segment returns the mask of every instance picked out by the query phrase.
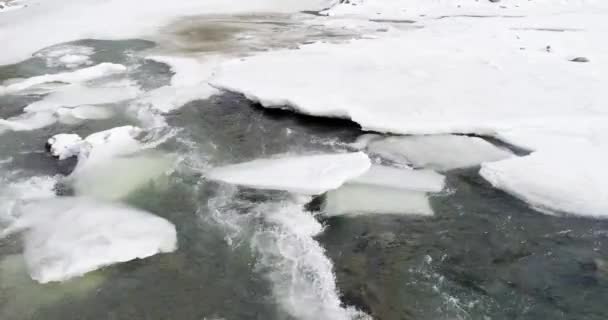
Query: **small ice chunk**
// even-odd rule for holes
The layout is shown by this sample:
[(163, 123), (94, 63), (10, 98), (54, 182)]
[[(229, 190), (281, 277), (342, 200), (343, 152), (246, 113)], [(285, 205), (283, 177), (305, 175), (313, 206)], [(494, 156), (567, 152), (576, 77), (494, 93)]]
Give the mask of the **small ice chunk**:
[(114, 157), (105, 161), (95, 161), (79, 168), (74, 174), (69, 177), (76, 195), (81, 196), (90, 196), (98, 199), (115, 200), (121, 199), (153, 181), (161, 177), (170, 170), (174, 160), (170, 157), (159, 154), (146, 154), (144, 155), (122, 157)]
[(57, 134), (49, 139), (47, 142), (47, 146), (48, 146), (51, 154), (56, 157), (60, 160), (63, 160), (78, 155), (82, 146), (83, 140), (79, 135), (75, 134)]
[(122, 126), (99, 132), (90, 135), (85, 138), (86, 145), (84, 144), (79, 157), (79, 165), (85, 158), (87, 162), (101, 160), (116, 156), (124, 155), (134, 153), (142, 149), (142, 143), (135, 138), (142, 133), (142, 129), (132, 126)]
[(351, 184), (347, 184), (337, 189), (329, 191), (326, 195), (322, 210), (326, 216), (373, 214), (385, 214), (418, 215), (429, 216), (433, 215), (433, 211), (430, 205), (427, 195), (423, 192), (371, 185)]
[(393, 161), (410, 164), (416, 167), (430, 168), (442, 171), (460, 168), (472, 167), (488, 161), (496, 161), (508, 158), (513, 155), (510, 151), (497, 147), (481, 138), (457, 135), (431, 135), (427, 136), (413, 136), (391, 137), (371, 142), (368, 148), (369, 152), (374, 153)]
[(355, 153), (333, 154), (326, 154), (306, 156), (290, 156), (273, 159), (260, 159), (238, 164), (230, 165), (213, 169), (207, 174), (207, 178), (228, 183), (261, 189), (284, 190), (295, 193), (311, 195), (320, 194), (339, 187), (346, 181), (358, 177), (367, 171), (371, 165), (369, 158), (362, 152)]
[(0, 119), (0, 133), (6, 130), (19, 131), (28, 131), (40, 129), (51, 125), (57, 121), (57, 116), (52, 112), (48, 112), (44, 112), (30, 113), (26, 113), (7, 119)]
[(85, 198), (58, 198), (25, 204), (20, 207), (22, 214), (15, 224), (15, 229), (23, 230), (24, 242), (24, 254), (30, 275), (35, 280), (41, 283), (64, 281), (112, 264), (146, 258), (159, 253), (173, 252), (178, 247), (175, 226), (166, 220), (141, 210), (118, 204), (111, 204)]
[(544, 212), (563, 212), (583, 216), (602, 218), (608, 217), (608, 171), (605, 166), (608, 161), (608, 148), (584, 147), (585, 146), (565, 151), (561, 149), (548, 149), (535, 152), (525, 157), (508, 159), (498, 162), (484, 163), (480, 171), (481, 176), (494, 186), (523, 200)]
[(94, 86), (79, 84), (67, 85), (56, 89), (41, 100), (35, 102), (27, 106), (24, 110), (25, 112), (54, 111), (61, 107), (76, 107), (84, 105), (95, 105), (115, 103), (131, 99), (136, 98), (140, 91), (139, 87), (131, 81), (116, 81)]
[(445, 187), (445, 177), (437, 172), (430, 170), (413, 170), (408, 168), (402, 169), (378, 165), (372, 165), (369, 171), (358, 177), (349, 181), (349, 183), (354, 183), (405, 189), (413, 191), (432, 192), (440, 192)]
[(4, 86), (0, 86), (0, 94), (11, 94), (40, 85), (53, 82), (75, 83), (79, 83), (99, 78), (118, 73), (123, 73), (128, 69), (124, 66), (119, 64), (107, 63), (102, 63), (89, 67), (73, 71), (54, 74), (48, 74), (29, 78), (13, 83)]

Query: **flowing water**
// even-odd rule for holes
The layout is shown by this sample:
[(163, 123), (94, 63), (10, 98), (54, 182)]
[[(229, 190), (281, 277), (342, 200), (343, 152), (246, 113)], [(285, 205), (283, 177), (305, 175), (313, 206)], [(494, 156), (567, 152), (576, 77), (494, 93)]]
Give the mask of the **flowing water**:
[[(154, 130), (171, 133), (157, 151), (176, 156), (179, 160), (165, 181), (151, 183), (131, 193), (124, 202), (166, 218), (177, 226), (179, 249), (175, 252), (107, 267), (68, 282), (42, 285), (30, 280), (24, 265), (20, 237), (13, 236), (0, 240), (0, 320), (53, 319), (152, 319), (196, 320), (207, 319), (365, 319), (367, 314), (376, 319), (607, 319), (608, 309), (603, 303), (608, 295), (608, 222), (545, 215), (493, 188), (479, 177), (476, 168), (447, 172), (447, 191), (431, 197), (433, 217), (373, 214), (324, 218), (316, 205), (324, 198), (301, 198), (282, 192), (239, 188), (205, 180), (204, 173), (213, 166), (284, 154), (308, 154), (345, 151), (363, 131), (351, 122), (295, 115), (288, 111), (264, 109), (241, 96), (225, 92), (204, 100), (194, 101), (162, 116), (168, 126)], [(156, 43), (139, 40), (117, 41), (82, 40), (74, 43), (94, 48), (92, 63), (111, 62), (129, 65), (128, 74), (120, 76), (136, 82), (144, 91), (170, 84), (172, 73), (168, 65), (142, 58), (142, 52), (156, 48), (164, 52), (248, 54), (253, 51), (290, 46), (320, 39), (339, 41), (355, 35), (344, 28), (329, 33), (309, 24), (296, 28), (287, 17), (207, 17), (181, 21), (166, 28)], [(73, 132), (84, 135), (122, 125), (141, 123), (124, 102), (109, 106), (116, 112), (111, 119), (85, 121), (77, 124), (58, 123), (33, 131), (6, 131), (0, 135), (0, 182), (3, 187), (33, 177), (67, 175), (73, 169), (75, 160), (56, 160), (45, 151), (45, 141), (56, 133)], [(0, 67), (0, 80), (23, 78), (64, 71), (60, 66), (49, 66), (41, 57), (36, 57), (18, 64)], [(25, 106), (44, 97), (40, 94), (0, 96), (0, 119), (19, 115)]]

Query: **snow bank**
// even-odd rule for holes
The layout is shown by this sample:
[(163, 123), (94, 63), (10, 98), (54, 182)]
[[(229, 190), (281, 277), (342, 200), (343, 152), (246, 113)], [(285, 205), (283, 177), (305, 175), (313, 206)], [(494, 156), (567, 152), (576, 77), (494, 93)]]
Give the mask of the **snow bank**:
[[(552, 124), (569, 120), (608, 119), (608, 110), (604, 107), (608, 94), (601, 84), (608, 81), (608, 45), (602, 40), (608, 30), (605, 8), (591, 6), (575, 7), (567, 13), (553, 15), (541, 12), (520, 18), (472, 18), (426, 20), (423, 28), (389, 32), (384, 37), (354, 41), (348, 44), (317, 43), (303, 46), (298, 50), (282, 50), (269, 52), (224, 64), (211, 81), (215, 86), (240, 93), (266, 107), (286, 107), (309, 115), (349, 118), (368, 130), (405, 134), (467, 133), (492, 136), (498, 132), (526, 127), (544, 128)], [(576, 63), (569, 60), (579, 56), (589, 57), (590, 63)]]
[(301, 205), (289, 204), (273, 204), (273, 206), (264, 206), (260, 208), (262, 216), (267, 226), (259, 229), (254, 235), (252, 241), (252, 248), (259, 256), (257, 265), (266, 275), (271, 280), (273, 293), (281, 306), (292, 316), (298, 319), (305, 320), (329, 319), (336, 320), (369, 320), (370, 317), (352, 307), (343, 307), (339, 296), (331, 260), (325, 255), (325, 251), (322, 247), (313, 237), (323, 231), (323, 227), (311, 213), (303, 211)]
[(335, 154), (326, 154), (307, 156), (290, 156), (272, 159), (260, 159), (238, 164), (230, 165), (213, 169), (206, 175), (208, 179), (255, 188), (280, 190), (309, 195), (320, 194), (329, 190), (336, 189), (346, 181), (358, 177), (367, 171), (371, 165), (369, 158), (362, 152), (355, 153)]
[(87, 38), (102, 39), (147, 39), (155, 35), (159, 28), (181, 17), (198, 15), (247, 13), (290, 12), (320, 9), (328, 6), (331, 1), (325, 0), (244, 0), (234, 1), (216, 0), (200, 1), (196, 0), (162, 1), (148, 1), (144, 7), (139, 0), (107, 1), (85, 0), (47, 0), (39, 1), (23, 9), (3, 12), (0, 24), (0, 43), (8, 43), (12, 45), (0, 54), (0, 65), (18, 62), (40, 49), (56, 44)]
[(566, 150), (558, 149), (552, 149), (542, 150), (525, 157), (508, 159), (502, 161), (482, 164), (480, 174), (495, 187), (503, 190), (525, 201), (544, 212), (563, 212), (575, 215), (594, 217), (608, 217), (608, 171), (606, 165), (608, 158), (608, 148), (588, 147), (583, 146)]
[(373, 185), (355, 184), (347, 184), (335, 190), (329, 191), (326, 196), (322, 206), (323, 215), (330, 216), (372, 214), (416, 215), (431, 216), (433, 212), (427, 196), (424, 192)]
[(359, 177), (349, 180), (350, 183), (373, 185), (401, 189), (405, 189), (413, 191), (430, 192), (440, 192), (445, 187), (445, 177), (431, 170), (413, 170), (409, 168), (403, 169), (377, 165), (372, 165), (368, 171)]
[(21, 216), (15, 223), (14, 229), (23, 230), (25, 259), (31, 277), (41, 283), (64, 281), (111, 264), (149, 257), (156, 254), (174, 251), (177, 247), (176, 231), (174, 226), (166, 220), (143, 211), (116, 204), (110, 204), (84, 198), (63, 198), (29, 203), (20, 206)]
[(400, 163), (406, 163), (418, 167), (430, 168), (444, 171), (459, 168), (469, 167), (478, 165), (483, 162), (496, 161), (512, 157), (512, 153), (507, 150), (499, 148), (480, 138), (475, 137), (452, 135), (433, 135), (429, 136), (416, 136), (390, 137), (373, 141), (368, 144), (368, 151), (379, 155), (387, 159)]

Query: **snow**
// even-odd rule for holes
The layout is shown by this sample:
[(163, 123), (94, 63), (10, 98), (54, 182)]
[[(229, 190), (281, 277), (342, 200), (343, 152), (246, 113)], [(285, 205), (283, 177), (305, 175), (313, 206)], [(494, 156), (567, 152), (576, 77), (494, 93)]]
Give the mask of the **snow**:
[(47, 0), (43, 1), (35, 1), (23, 9), (3, 12), (0, 24), (0, 43), (11, 43), (10, 50), (4, 50), (0, 56), (0, 65), (15, 63), (26, 58), (40, 49), (53, 45), (81, 39), (152, 39), (159, 29), (180, 17), (188, 16), (221, 14), (284, 12), (285, 13), (319, 9), (326, 7), (333, 1), (325, 0), (244, 0), (234, 1), (216, 0), (200, 1), (196, 0), (162, 1), (148, 1), (144, 7), (139, 0), (113, 0), (107, 1), (85, 0)]
[(49, 148), (52, 155), (60, 160), (63, 160), (78, 155), (80, 151), (83, 141), (79, 135), (75, 134), (57, 134), (52, 137), (47, 141), (47, 145)]
[(313, 195), (322, 193), (337, 188), (345, 182), (361, 175), (367, 171), (371, 165), (369, 158), (362, 152), (355, 153), (309, 155), (307, 156), (288, 156), (270, 159), (259, 159), (243, 163), (235, 164), (212, 169), (206, 176), (209, 179), (254, 188), (277, 190), (283, 190), (300, 194)]
[(438, 192), (442, 191), (445, 185), (445, 177), (431, 170), (414, 170), (407, 168), (404, 169), (378, 165), (372, 165), (368, 171), (359, 177), (349, 180), (349, 183), (362, 184), (389, 187), (399, 189), (405, 189), (413, 191), (430, 192)]
[(459, 168), (463, 168), (475, 166), (485, 162), (502, 160), (514, 156), (509, 151), (495, 146), (481, 138), (455, 135), (431, 135), (429, 136), (402, 136), (390, 137), (370, 142), (367, 149), (371, 153), (377, 154), (387, 159), (400, 163), (406, 163), (418, 167), (429, 168), (444, 171)]
[(585, 145), (567, 150), (559, 149), (548, 149), (535, 152), (527, 156), (483, 164), (480, 173), (482, 177), (489, 181), (492, 185), (525, 201), (534, 207), (544, 212), (565, 213), (589, 217), (603, 218), (608, 217), (608, 171), (606, 165), (608, 158), (608, 147), (590, 147)]
[(433, 212), (427, 196), (424, 192), (372, 185), (354, 184), (347, 184), (337, 189), (330, 191), (326, 194), (322, 209), (324, 215), (329, 216), (375, 214), (412, 215), (432, 216)]
[(156, 254), (174, 251), (178, 247), (175, 226), (166, 220), (143, 211), (118, 204), (112, 204), (84, 198), (60, 198), (28, 203), (20, 206), (21, 216), (15, 223), (13, 230), (23, 230), (24, 244), (24, 255), (31, 278), (41, 283), (64, 281), (112, 264), (146, 258)]
[[(608, 120), (608, 111), (604, 106), (608, 94), (601, 84), (608, 80), (608, 47), (602, 40), (608, 29), (605, 16), (608, 11), (601, 7), (579, 7), (573, 5), (569, 13), (550, 14), (540, 10), (520, 18), (491, 18), (427, 19), (421, 27), (387, 32), (385, 36), (353, 41), (347, 44), (316, 43), (302, 46), (297, 50), (277, 50), (223, 64), (212, 80), (213, 85), (226, 90), (238, 92), (266, 107), (285, 107), (310, 115), (348, 118), (358, 123), (366, 130), (404, 134), (428, 134), (457, 133), (493, 135), (503, 131), (532, 127), (540, 128), (575, 118), (579, 121)], [(591, 63), (575, 63), (568, 60), (576, 56), (589, 56)], [(555, 29), (562, 32), (546, 31)]]

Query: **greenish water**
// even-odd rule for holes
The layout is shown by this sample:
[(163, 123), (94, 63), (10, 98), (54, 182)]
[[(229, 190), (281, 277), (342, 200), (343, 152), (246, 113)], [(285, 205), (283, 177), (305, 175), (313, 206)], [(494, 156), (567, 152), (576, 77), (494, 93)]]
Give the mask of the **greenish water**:
[[(333, 319), (331, 289), (322, 261), (306, 259), (325, 255), (333, 264), (339, 298), (346, 305), (360, 308), (376, 319), (608, 319), (608, 307), (602, 303), (608, 296), (608, 247), (608, 222), (540, 214), (521, 202), (489, 186), (479, 177), (475, 168), (447, 173), (449, 191), (432, 197), (433, 218), (383, 215), (325, 218), (312, 212), (294, 212), (294, 218), (303, 219), (303, 224), (323, 223), (325, 230), (315, 239), (295, 236), (268, 217), (278, 213), (289, 217), (293, 198), (285, 193), (236, 188), (204, 180), (204, 173), (209, 167), (286, 153), (300, 154), (348, 150), (347, 145), (363, 132), (355, 125), (346, 121), (297, 116), (289, 112), (263, 109), (236, 94), (224, 93), (204, 101), (194, 101), (165, 116), (169, 128), (179, 129), (175, 135), (156, 149), (182, 159), (163, 183), (152, 183), (130, 194), (124, 201), (170, 220), (177, 227), (179, 248), (176, 252), (111, 266), (63, 284), (41, 285), (30, 280), (20, 259), (21, 245), (18, 235), (0, 240), (0, 320), (42, 319), (46, 320), (167, 319), (181, 320), (222, 319)], [(110, 119), (85, 122), (75, 126), (56, 124), (39, 130), (3, 133), (0, 137), (0, 159), (11, 159), (1, 165), (3, 182), (40, 175), (68, 174), (74, 166), (74, 160), (57, 161), (46, 153), (44, 145), (50, 135), (69, 131), (84, 135), (125, 124), (137, 124), (137, 119), (125, 111)], [(93, 61), (122, 63), (133, 67), (126, 76), (147, 90), (168, 84), (172, 75), (168, 66), (137, 57), (134, 53), (151, 48), (153, 43), (141, 41), (106, 41), (84, 40), (78, 43), (96, 48)], [(63, 71), (47, 67), (41, 59), (33, 58), (17, 65), (0, 67), (0, 80)], [(37, 95), (0, 97), (0, 117), (7, 118), (19, 114), (24, 106), (43, 97)], [(294, 258), (274, 249), (273, 241), (293, 250)], [(124, 105), (115, 105), (116, 110), (126, 109)], [(292, 269), (294, 263), (304, 267)]]

